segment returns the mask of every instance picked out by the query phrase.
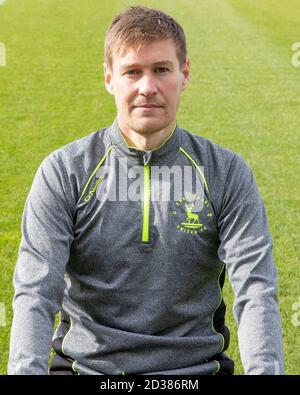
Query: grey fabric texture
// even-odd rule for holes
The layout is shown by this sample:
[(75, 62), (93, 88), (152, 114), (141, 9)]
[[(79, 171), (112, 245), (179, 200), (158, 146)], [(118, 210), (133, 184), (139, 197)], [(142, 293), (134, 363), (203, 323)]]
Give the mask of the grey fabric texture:
[[(63, 337), (63, 352), (74, 361), (74, 369), (81, 374), (121, 374), (125, 371), (134, 374), (216, 374), (220, 364), (212, 357), (224, 351), (224, 335), (214, 327), (214, 319), (222, 300), (220, 277), (224, 266), (235, 295), (233, 310), (238, 330), (239, 347), (245, 374), (284, 374), (281, 321), (277, 297), (278, 287), (278, 276), (272, 253), (272, 244), (265, 209), (251, 169), (242, 157), (178, 126), (161, 147), (146, 153), (127, 146), (115, 120), (113, 124), (56, 150), (44, 159), (36, 172), (25, 206), (22, 219), (22, 236), (14, 277), (13, 322), (11, 332), (8, 374), (48, 374), (48, 364), (52, 339)], [(119, 177), (123, 164), (126, 159), (129, 168), (150, 164), (150, 168), (164, 166), (182, 169), (189, 166), (194, 180), (203, 186), (203, 207), (197, 214), (202, 226), (186, 222), (187, 212), (184, 200), (150, 201), (149, 240), (142, 242), (144, 181), (143, 176), (135, 182), (140, 185), (140, 200), (114, 200), (110, 198), (122, 188)], [(69, 330), (65, 334), (61, 325), (53, 333), (55, 314), (60, 311), (69, 321)], [(153, 184), (151, 178), (151, 191), (164, 187)], [(203, 169), (206, 187), (198, 169)]]

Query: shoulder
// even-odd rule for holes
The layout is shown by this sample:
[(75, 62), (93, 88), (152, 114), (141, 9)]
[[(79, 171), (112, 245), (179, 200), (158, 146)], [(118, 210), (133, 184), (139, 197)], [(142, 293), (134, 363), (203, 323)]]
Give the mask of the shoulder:
[(105, 148), (106, 132), (107, 128), (103, 128), (93, 132), (85, 136), (70, 142), (60, 147), (48, 154), (45, 158), (47, 160), (51, 159), (55, 160), (59, 159), (65, 161), (77, 161), (83, 158), (88, 157), (92, 158), (94, 156), (101, 155), (101, 151)]
[(102, 128), (88, 135), (73, 141), (53, 151), (46, 155), (40, 164), (36, 174), (44, 180), (56, 186), (56, 190), (64, 190), (65, 195), (69, 196), (73, 203), (77, 201), (81, 190), (87, 179), (102, 158), (109, 144), (108, 128)]
[(245, 159), (239, 154), (233, 151), (195, 133), (182, 129), (182, 146), (194, 159), (199, 165), (203, 166), (204, 173), (208, 183), (211, 196), (216, 203), (220, 207), (221, 203), (224, 199), (224, 196), (232, 195), (234, 192), (238, 191), (242, 194), (248, 190), (253, 181), (253, 176), (251, 168)]
[(109, 144), (108, 127), (104, 127), (85, 136), (70, 142), (60, 147), (46, 155), (39, 166), (46, 169), (55, 168), (60, 173), (64, 173), (66, 177), (76, 176), (76, 178), (81, 176), (85, 177), (89, 173), (91, 169), (95, 167), (105, 152)]
[(185, 149), (194, 154), (203, 166), (209, 166), (217, 167), (228, 168), (235, 162), (242, 163), (247, 166), (246, 162), (242, 156), (235, 152), (195, 133), (189, 131), (185, 129), (181, 129), (183, 133), (182, 134), (182, 145)]
[(203, 166), (209, 177), (209, 173), (213, 173), (214, 177), (221, 177), (222, 180), (229, 175), (235, 170), (239, 170), (239, 172), (247, 172), (251, 171), (249, 166), (245, 159), (239, 154), (233, 151), (195, 133), (190, 132), (185, 129), (182, 129), (182, 146), (187, 152), (191, 154), (198, 163), (199, 165)]

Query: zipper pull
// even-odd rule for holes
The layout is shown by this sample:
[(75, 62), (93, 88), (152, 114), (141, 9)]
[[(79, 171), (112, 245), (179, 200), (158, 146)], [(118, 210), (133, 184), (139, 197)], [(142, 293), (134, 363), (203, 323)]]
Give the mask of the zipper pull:
[(152, 151), (145, 151), (144, 155), (143, 156), (143, 162), (144, 166), (148, 165), (151, 159), (152, 155)]

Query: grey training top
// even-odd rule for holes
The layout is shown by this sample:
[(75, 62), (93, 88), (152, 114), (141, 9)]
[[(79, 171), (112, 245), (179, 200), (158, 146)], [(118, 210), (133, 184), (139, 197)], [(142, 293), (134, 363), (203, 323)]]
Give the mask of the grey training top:
[[(216, 374), (231, 363), (224, 352), (228, 347), (229, 333), (224, 321), (225, 307), (221, 291), (226, 270), (235, 295), (234, 316), (237, 324), (240, 353), (246, 374), (282, 374), (284, 370), (281, 324), (277, 298), (277, 272), (272, 253), (272, 245), (265, 210), (251, 170), (240, 156), (178, 126), (158, 149), (142, 152), (127, 145), (115, 121), (112, 125), (71, 143), (53, 152), (44, 159), (38, 169), (25, 205), (22, 221), (22, 237), (14, 278), (15, 295), (8, 374), (47, 374), (51, 342), (72, 362), (72, 369), (80, 374)], [(61, 322), (53, 335), (55, 314), (61, 310)], [(156, 197), (169, 190), (171, 198)]]

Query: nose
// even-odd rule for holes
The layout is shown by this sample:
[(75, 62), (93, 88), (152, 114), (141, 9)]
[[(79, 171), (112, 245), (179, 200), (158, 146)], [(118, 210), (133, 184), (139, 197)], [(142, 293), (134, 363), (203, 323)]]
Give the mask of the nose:
[(144, 96), (146, 96), (148, 97), (156, 94), (157, 92), (157, 88), (156, 84), (155, 79), (152, 75), (147, 75), (145, 74), (139, 81), (139, 93)]

